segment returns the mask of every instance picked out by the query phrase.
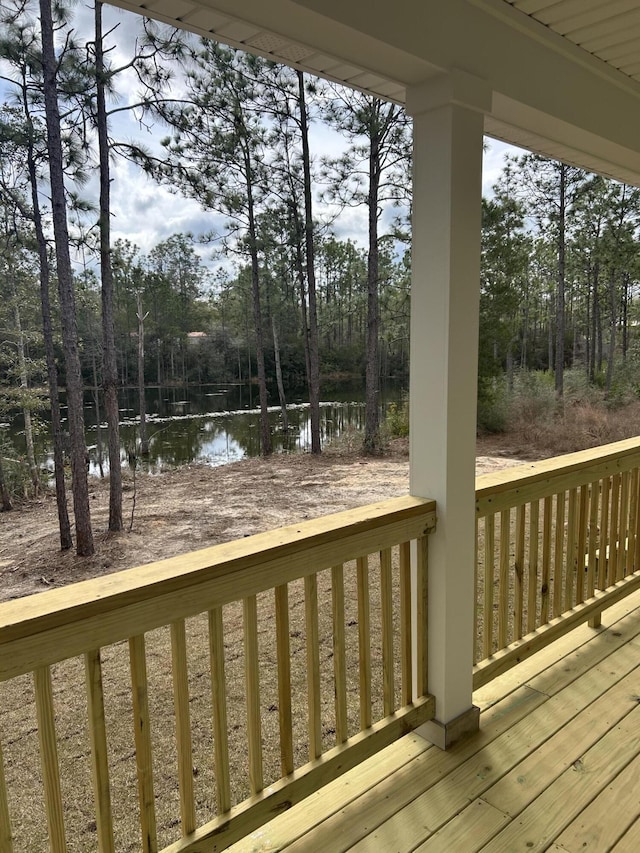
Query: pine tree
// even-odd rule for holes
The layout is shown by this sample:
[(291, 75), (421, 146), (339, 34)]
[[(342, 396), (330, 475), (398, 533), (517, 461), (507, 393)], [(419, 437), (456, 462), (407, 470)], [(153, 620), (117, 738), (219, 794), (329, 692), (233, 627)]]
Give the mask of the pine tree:
[(76, 536), (76, 551), (79, 556), (91, 556), (94, 552), (94, 547), (90, 513), (86, 461), (87, 455), (84, 430), (83, 387), (78, 347), (77, 321), (66, 209), (63, 154), (57, 82), (57, 63), (54, 44), (54, 21), (51, 0), (39, 0), (41, 30), (43, 81), (54, 235), (56, 250), (56, 261), (66, 373), (71, 467)]

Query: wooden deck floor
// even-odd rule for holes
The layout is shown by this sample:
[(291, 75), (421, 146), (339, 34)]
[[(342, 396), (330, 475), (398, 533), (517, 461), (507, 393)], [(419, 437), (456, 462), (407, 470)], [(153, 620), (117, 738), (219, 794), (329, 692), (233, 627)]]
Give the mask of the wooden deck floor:
[(556, 853), (600, 852), (635, 853), (640, 849), (640, 593), (604, 612), (603, 627), (596, 632), (585, 625), (479, 691), (474, 698), (482, 710), (480, 732), (460, 742), (445, 754), (413, 733), (231, 848), (236, 853), (252, 851), (357, 851), (369, 853), (398, 853), (404, 851), (455, 853), (550, 850)]

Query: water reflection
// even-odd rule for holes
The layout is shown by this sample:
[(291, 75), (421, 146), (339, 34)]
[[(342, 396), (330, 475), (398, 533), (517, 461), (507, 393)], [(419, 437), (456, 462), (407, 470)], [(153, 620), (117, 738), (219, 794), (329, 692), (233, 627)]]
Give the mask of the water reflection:
[[(211, 411), (194, 414), (185, 412), (190, 408), (189, 401), (184, 401), (179, 414), (171, 415), (151, 414), (148, 419), (149, 455), (144, 464), (151, 472), (195, 462), (208, 464), (213, 466), (225, 464), (250, 456), (259, 456), (259, 410)], [(274, 452), (298, 452), (311, 449), (310, 414), (308, 403), (288, 407), (289, 429), (287, 433), (283, 431), (280, 409), (272, 409), (269, 414)], [(334, 401), (321, 404), (320, 428), (323, 445), (345, 433), (363, 429), (364, 404), (359, 402), (342, 403)], [(135, 448), (138, 435), (138, 422), (128, 416), (121, 423), (122, 459), (126, 461), (127, 451)], [(94, 425), (87, 428), (87, 436), (90, 447), (90, 465), (93, 473), (98, 473), (97, 429)]]
[[(151, 473), (195, 462), (216, 466), (259, 454), (259, 409), (249, 407), (250, 402), (255, 405), (257, 396), (255, 388), (250, 395), (247, 386), (204, 386), (200, 387), (148, 388), (146, 394), (149, 446), (149, 458), (137, 461)], [(353, 436), (364, 428), (364, 396), (361, 387), (343, 386), (331, 389), (333, 400), (321, 403), (320, 422), (322, 446), (346, 435)], [(311, 445), (309, 404), (297, 401), (288, 406), (289, 432), (283, 433), (280, 407), (272, 407), (269, 412), (274, 452), (299, 452), (309, 450)], [(90, 474), (99, 475), (100, 445), (103, 471), (108, 471), (106, 423), (97, 426), (94, 396), (88, 392), (85, 402), (85, 416)], [(128, 465), (129, 454), (136, 451), (139, 431), (137, 393), (134, 389), (126, 389), (120, 394), (121, 442), (121, 458), (124, 466)], [(46, 435), (40, 437), (40, 458), (46, 458), (52, 469), (51, 449)], [(383, 411), (388, 402), (399, 399), (399, 389), (391, 389), (382, 396)], [(17, 445), (21, 440), (17, 429), (13, 435)]]

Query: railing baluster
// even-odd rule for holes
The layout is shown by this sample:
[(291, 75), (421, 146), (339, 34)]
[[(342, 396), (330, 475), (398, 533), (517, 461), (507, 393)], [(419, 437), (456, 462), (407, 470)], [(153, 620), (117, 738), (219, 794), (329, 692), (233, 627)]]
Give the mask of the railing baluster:
[(110, 793), (103, 685), (100, 649), (85, 653), (85, 678), (87, 698), (89, 732), (91, 747), (92, 780), (96, 813), (96, 820), (99, 853), (114, 853), (113, 822)]
[(624, 471), (621, 475), (622, 480), (619, 518), (618, 547), (617, 562), (616, 581), (622, 580), (626, 573), (628, 542), (628, 526), (630, 487), (630, 475), (628, 471)]
[(609, 517), (610, 503), (611, 481), (611, 477), (604, 477), (602, 481), (602, 492), (599, 545), (598, 572), (598, 589), (605, 589), (608, 584), (608, 565), (609, 537)]
[(412, 670), (411, 595), (411, 549), (410, 542), (400, 543), (399, 553), (400, 569), (400, 609), (401, 627), (400, 631), (401, 655), (402, 705), (405, 706), (411, 703), (413, 697), (412, 684)]
[(564, 491), (556, 495), (555, 545), (554, 560), (554, 583), (553, 606), (553, 617), (560, 616), (562, 610), (563, 569), (564, 565), (564, 527), (565, 507), (566, 495)]
[(142, 846), (143, 853), (157, 853), (156, 819), (152, 763), (152, 749), (150, 731), (150, 720), (148, 704), (148, 686), (144, 634), (129, 638), (130, 666), (131, 671), (135, 742)]
[(472, 660), (474, 665), (479, 661), (478, 652), (479, 641), (478, 638), (478, 620), (479, 602), (477, 596), (479, 585), (479, 567), (478, 563), (479, 557), (479, 520), (476, 516), (475, 521), (474, 560), (474, 588), (476, 596), (476, 601), (473, 610), (473, 641)]
[(493, 654), (493, 630), (494, 616), (493, 612), (494, 596), (495, 537), (495, 515), (491, 514), (485, 518), (485, 537), (484, 584), (484, 608), (483, 654), (486, 659)]
[(500, 512), (500, 546), (499, 569), (499, 596), (498, 619), (498, 639), (499, 647), (502, 648), (508, 644), (509, 630), (509, 595), (510, 519), (511, 513), (509, 508)]
[(182, 828), (182, 834), (186, 835), (194, 831), (196, 823), (193, 782), (193, 761), (189, 701), (189, 690), (185, 623), (182, 619), (171, 623), (172, 670), (176, 724), (176, 740), (178, 760), (178, 778), (180, 797), (180, 808)]
[(8, 803), (7, 792), (1, 741), (0, 742), (0, 850), (3, 853), (13, 853), (13, 847), (10, 817)]
[(585, 597), (584, 594), (585, 558), (587, 545), (588, 527), (589, 493), (589, 488), (587, 484), (580, 487), (579, 500), (578, 534), (577, 537), (577, 551), (575, 560), (576, 568), (576, 603), (582, 603)]
[(360, 727), (363, 731), (371, 726), (371, 656), (370, 633), (370, 603), (369, 590), (368, 557), (359, 557), (357, 561), (358, 607), (359, 662), (360, 714)]
[(320, 680), (319, 636), (317, 585), (317, 574), (312, 574), (305, 577), (305, 611), (307, 650), (308, 719), (309, 759), (312, 760), (319, 757), (322, 751), (322, 742)]
[[(428, 537), (436, 525), (435, 502), (414, 498), (403, 498), (262, 535), (256, 541), (231, 543), (117, 577), (108, 584), (92, 582), (50, 602), (5, 604), (0, 680), (10, 680), (31, 672), (34, 679), (46, 810), (50, 839), (39, 846), (61, 853), (73, 844), (107, 853), (131, 843), (142, 853), (158, 853), (158, 843), (188, 849), (231, 844), (270, 814), (276, 814), (434, 717), (435, 699), (427, 694), (427, 587)], [(92, 772), (95, 824), (65, 829), (63, 817), (80, 779), (61, 778), (53, 701), (50, 665), (72, 663), (82, 655), (91, 752), (85, 757)], [(304, 595), (308, 661), (311, 747), (313, 762), (294, 762), (291, 623), (291, 583)], [(211, 781), (217, 801), (197, 828), (194, 706), (189, 703), (195, 665), (211, 686), (215, 774)], [(260, 688), (277, 646), (278, 689), (277, 710), (287, 732), (281, 736), (282, 778), (264, 790), (267, 778), (262, 741)], [(121, 651), (131, 684), (125, 687), (124, 701), (132, 704), (134, 753), (126, 757), (126, 744), (107, 741), (107, 649), (113, 652), (116, 670)], [(156, 687), (155, 669), (163, 654), (171, 656), (170, 717), (175, 717), (175, 760), (158, 765)], [(238, 797), (230, 781), (227, 695), (241, 693), (240, 711), (247, 707), (248, 780), (238, 779), (238, 789), (251, 788)], [(357, 584), (362, 730), (355, 733), (347, 661), (354, 640), (345, 620), (355, 565)], [(125, 804), (141, 832), (141, 842), (111, 801), (109, 769), (119, 757), (136, 764), (138, 801)], [(13, 853), (10, 818), (18, 831), (18, 808), (14, 816), (11, 766), (3, 730), (4, 757), (0, 748), (0, 852)], [(325, 659), (320, 666), (319, 631), (332, 623), (335, 709), (326, 706)], [(160, 819), (161, 788), (174, 791), (175, 812)], [(337, 746), (323, 753), (325, 726), (335, 719)], [(240, 649), (228, 623), (242, 608), (243, 632)], [(371, 649), (382, 652), (382, 671), (376, 663), (375, 696), (371, 676)], [(328, 594), (329, 567), (331, 572), (332, 615), (319, 610)], [(381, 590), (372, 619), (370, 582)], [(261, 595), (272, 588), (276, 599), (263, 608)], [(372, 579), (370, 559), (380, 559), (380, 575)], [(135, 634), (122, 647), (125, 622)], [(304, 704), (304, 678), (293, 687)], [(238, 666), (230, 669), (226, 641)], [(182, 835), (171, 844), (165, 833)]]
[(514, 585), (514, 640), (521, 639), (523, 632), (523, 586), (524, 570), (526, 505), (523, 504), (517, 507), (516, 514), (516, 528), (515, 533), (516, 537), (515, 558)]
[(247, 709), (247, 727), (249, 770), (249, 780), (251, 793), (255, 795), (261, 792), (264, 786), (263, 775), (260, 695), (259, 662), (257, 619), (257, 598), (255, 594), (243, 599), (243, 619), (245, 663), (245, 682)]
[[(477, 688), (580, 623), (599, 627), (602, 612), (638, 587), (640, 576), (640, 445), (636, 437), (604, 447), (530, 464), (501, 473), (481, 475), (476, 480), (476, 604), (479, 624), (484, 604), (485, 628), (482, 639), (485, 655), (474, 668), (474, 687)], [(498, 562), (500, 599), (493, 625), (494, 636), (490, 636), (491, 574)], [(505, 625), (505, 598), (511, 594), (509, 618), (513, 618), (513, 634)], [(499, 517), (500, 530), (493, 539), (488, 516)], [(483, 540), (487, 559), (483, 578), (482, 546)], [(507, 571), (508, 560), (514, 563), (513, 577)], [(524, 644), (520, 643), (521, 631), (527, 633)], [(490, 552), (496, 549), (493, 567)], [(539, 583), (541, 599), (537, 600)]]
[(392, 590), (392, 562), (391, 549), (384, 549), (380, 554), (380, 593), (382, 632), (383, 693), (383, 709), (385, 717), (393, 713), (395, 704), (394, 699), (394, 670), (393, 647)]
[(613, 474), (612, 481), (610, 523), (608, 559), (608, 586), (612, 585), (617, 580), (617, 569), (619, 544), (618, 540), (619, 534), (619, 521), (621, 478), (620, 474)]
[[(584, 499), (590, 501), (588, 514), (589, 518), (587, 530), (588, 542), (579, 553), (579, 579), (584, 580), (585, 570), (586, 568), (586, 599), (594, 597), (596, 582), (596, 545), (599, 490), (599, 482), (595, 482), (582, 488), (588, 490), (588, 496)], [(601, 624), (601, 612), (595, 612), (588, 620), (588, 625), (592, 628), (598, 628)], [(584, 590), (579, 602), (585, 601)], [(585, 557), (585, 549), (588, 549), (588, 553)]]
[(630, 498), (628, 518), (628, 529), (627, 556), (625, 570), (625, 575), (633, 573), (635, 564), (636, 541), (637, 535), (637, 527), (636, 523), (638, 508), (638, 468), (634, 468), (631, 472), (630, 481)]
[(576, 533), (577, 511), (577, 489), (569, 489), (567, 521), (566, 555), (565, 568), (564, 601), (564, 611), (572, 609), (574, 602), (574, 581), (576, 573)]
[(347, 740), (348, 736), (346, 677), (345, 627), (344, 571), (342, 564), (332, 567), (332, 600), (333, 622), (333, 650), (335, 693), (335, 714), (336, 744), (340, 744)]
[(291, 679), (289, 617), (288, 586), (284, 584), (275, 588), (276, 638), (278, 674), (279, 718), (281, 770), (283, 776), (292, 773), (294, 768), (291, 692)]
[(50, 666), (37, 668), (34, 672), (34, 679), (40, 753), (42, 768), (47, 819), (51, 853), (66, 853), (66, 845), (56, 736)]
[(590, 498), (588, 540), (587, 571), (587, 598), (593, 597), (596, 588), (597, 574), (598, 523), (600, 504), (600, 481), (594, 481), (590, 487)]
[(543, 502), (543, 543), (542, 566), (541, 591), (541, 602), (540, 625), (546, 624), (549, 619), (549, 607), (551, 576), (551, 555), (553, 500), (552, 496), (546, 496)]
[(231, 807), (227, 713), (224, 644), (223, 618), (222, 607), (211, 609), (208, 614), (211, 680), (216, 784), (216, 801), (218, 813), (226, 813)]
[(428, 655), (427, 651), (428, 633), (428, 536), (421, 536), (416, 541), (417, 550), (416, 567), (416, 635), (417, 639), (416, 666), (417, 678), (416, 689), (418, 698), (426, 695), (428, 688)]
[(528, 589), (527, 612), (527, 633), (532, 631), (536, 628), (537, 605), (538, 575), (539, 529), (539, 500), (535, 500), (530, 504), (529, 517)]
[(633, 564), (633, 572), (640, 570), (640, 469), (634, 469), (637, 477), (636, 502), (636, 509), (633, 521), (633, 526), (635, 541)]

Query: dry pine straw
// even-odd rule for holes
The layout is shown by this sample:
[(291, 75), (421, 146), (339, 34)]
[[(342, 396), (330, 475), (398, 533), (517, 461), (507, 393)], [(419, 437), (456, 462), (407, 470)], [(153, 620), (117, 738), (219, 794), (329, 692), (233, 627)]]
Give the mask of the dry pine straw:
[[(0, 684), (1, 730), (2, 744), (16, 852), (48, 850), (32, 678), (25, 676)], [(96, 829), (91, 780), (83, 660), (73, 659), (52, 667), (59, 758), (69, 853), (96, 850)], [(123, 853), (140, 849), (128, 644), (124, 642), (103, 649), (102, 656), (116, 850)], [(169, 628), (165, 628), (146, 634), (146, 644), (159, 848), (181, 837)], [(207, 619), (204, 615), (187, 620), (187, 636), (194, 784), (198, 825), (215, 816), (211, 687)], [(238, 603), (223, 608), (230, 764), (233, 802), (240, 802), (248, 793), (242, 606)], [(265, 785), (280, 777), (279, 731), (273, 593), (258, 596), (262, 735)], [(305, 609), (303, 581), (289, 585), (289, 603), (295, 766), (309, 761), (307, 732)], [(323, 750), (335, 745), (331, 603), (331, 571), (318, 574), (320, 657), (322, 693)], [(354, 734), (359, 728), (358, 659), (358, 621), (354, 563), (345, 566), (345, 592), (349, 733)], [(370, 557), (373, 720), (381, 718), (382, 670), (380, 641), (379, 559)], [(394, 548), (394, 621), (396, 669), (399, 673), (399, 599), (397, 559)], [(396, 704), (400, 705), (400, 682), (396, 673)]]

